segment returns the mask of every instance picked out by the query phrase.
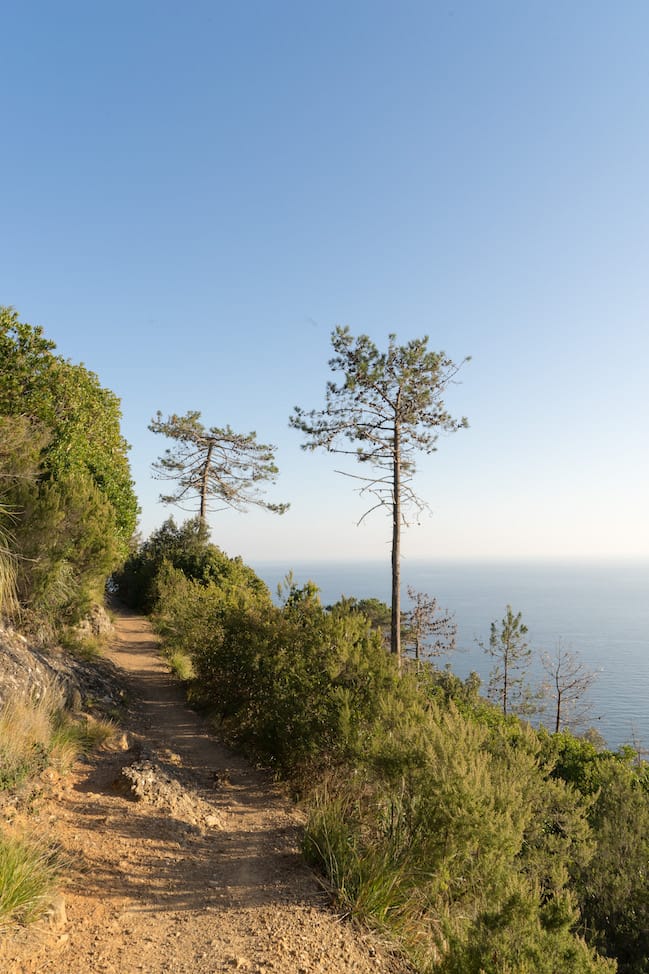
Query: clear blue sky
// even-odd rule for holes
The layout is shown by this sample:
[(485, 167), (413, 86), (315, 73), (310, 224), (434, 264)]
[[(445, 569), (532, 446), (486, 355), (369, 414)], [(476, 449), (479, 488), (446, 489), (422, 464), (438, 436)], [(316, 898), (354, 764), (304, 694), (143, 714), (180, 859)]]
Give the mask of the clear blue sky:
[(15, 305), (23, 319), (43, 326), (62, 354), (91, 368), (120, 396), (145, 535), (168, 515), (149, 467), (167, 444), (146, 430), (153, 414), (200, 409), (207, 425), (230, 425), (276, 445), (281, 477), (269, 497), (293, 504), (283, 518), (263, 512), (214, 514), (212, 538), (231, 554), (278, 559), (388, 557), (389, 522), (379, 513), (356, 529), (363, 506), (333, 457), (303, 454), (286, 420), (294, 404), (315, 408), (323, 402), (331, 329), (341, 323), (383, 345), (391, 330), (403, 341), (424, 334), (455, 359), (473, 355), (448, 403), (455, 414), (469, 416), (470, 429), (440, 440), (438, 453), (422, 462), (416, 485), (435, 513), (405, 536), (406, 557), (649, 556), (649, 411), (649, 4), (642, 2), (385, 2), (374, 0), (318, 3), (115, 0), (109, 3), (27, 1), (2, 5), (0, 303)]

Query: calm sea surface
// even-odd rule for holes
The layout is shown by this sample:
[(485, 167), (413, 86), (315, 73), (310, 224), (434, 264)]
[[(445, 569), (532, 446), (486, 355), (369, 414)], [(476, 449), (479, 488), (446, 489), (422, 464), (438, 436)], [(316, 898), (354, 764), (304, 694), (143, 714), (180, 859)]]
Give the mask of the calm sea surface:
[[(474, 669), (485, 679), (493, 662), (476, 644), (476, 639), (488, 643), (491, 622), (501, 620), (509, 603), (515, 612), (521, 611), (529, 631), (527, 639), (533, 650), (553, 652), (559, 641), (568, 649), (578, 654), (588, 668), (598, 674), (589, 695), (593, 705), (588, 723), (597, 728), (611, 748), (635, 739), (649, 748), (649, 562), (439, 562), (405, 561), (402, 565), (402, 584), (404, 596), (408, 585), (437, 599), (441, 606), (453, 611), (458, 628), (458, 649), (449, 660), (454, 671), (463, 678)], [(337, 601), (341, 594), (390, 600), (389, 563), (276, 562), (257, 562), (252, 565), (273, 591), (291, 568), (299, 585), (311, 579), (320, 587), (323, 605)]]

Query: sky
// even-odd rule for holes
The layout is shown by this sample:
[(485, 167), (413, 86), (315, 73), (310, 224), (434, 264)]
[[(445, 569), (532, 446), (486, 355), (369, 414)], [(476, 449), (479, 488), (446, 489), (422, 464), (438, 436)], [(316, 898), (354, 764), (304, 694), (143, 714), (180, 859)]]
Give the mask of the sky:
[(471, 356), (445, 400), (452, 415), (469, 417), (469, 429), (440, 437), (436, 454), (421, 459), (414, 485), (432, 511), (403, 535), (406, 559), (649, 558), (649, 58), (649, 7), (644, 0), (426, 2), (369, 0), (315, 2), (114, 0), (110, 3), (24, 1), (0, 7), (3, 44), (0, 114), (5, 135), (0, 161), (0, 303), (15, 306), (22, 320), (41, 325), (63, 355), (92, 369), (120, 398), (144, 537), (176, 511), (161, 504), (151, 465), (169, 444), (146, 429), (154, 415), (200, 410), (206, 426), (230, 426), (274, 445), (280, 476), (266, 498), (292, 504), (282, 517), (260, 510), (213, 513), (211, 538), (227, 552), (255, 561), (388, 559), (391, 522), (381, 511), (356, 526), (365, 508), (336, 456), (305, 453), (287, 418), (296, 404), (308, 409), (323, 406), (332, 331), (340, 323), (384, 346), (393, 331), (401, 343), (423, 335), (457, 362)]

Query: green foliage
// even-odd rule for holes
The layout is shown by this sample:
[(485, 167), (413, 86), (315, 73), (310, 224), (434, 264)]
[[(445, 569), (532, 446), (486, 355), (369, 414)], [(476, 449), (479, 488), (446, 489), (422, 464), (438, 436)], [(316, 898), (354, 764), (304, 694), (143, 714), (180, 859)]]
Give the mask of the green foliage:
[(18, 597), (33, 630), (50, 632), (82, 612), (89, 599), (101, 597), (106, 576), (126, 554), (135, 524), (137, 509), (127, 458), (128, 446), (121, 435), (119, 402), (113, 393), (101, 387), (97, 375), (54, 354), (55, 344), (44, 337), (42, 330), (23, 323), (12, 309), (0, 308), (0, 497), (3, 508), (11, 514), (11, 550), (16, 559)]
[[(447, 663), (442, 669), (431, 663), (427, 662), (419, 670), (417, 676), (417, 682), (422, 692), (443, 705), (447, 705), (451, 702), (466, 716), (486, 716), (493, 718), (493, 713), (480, 696), (481, 680), (478, 674), (473, 672), (463, 680), (452, 671), (451, 665)], [(492, 719), (492, 723), (499, 722)]]
[[(615, 970), (615, 962), (598, 957), (598, 949), (618, 958), (627, 974), (644, 974), (646, 870), (649, 778), (630, 750), (613, 755), (570, 735), (537, 731), (480, 697), (477, 676), (463, 680), (428, 663), (399, 670), (384, 648), (381, 633), (354, 599), (323, 609), (315, 584), (298, 585), (288, 576), (279, 606), (224, 554), (207, 544), (197, 521), (177, 529), (171, 521), (140, 550), (145, 564), (152, 563), (159, 622), (169, 652), (190, 658), (195, 675), (192, 692), (210, 706), (226, 736), (292, 779), (308, 799), (310, 814), (305, 839), (305, 854), (335, 888), (345, 911), (369, 921), (400, 942), (419, 971), (441, 974), (520, 974), (601, 974)], [(615, 829), (617, 813), (625, 829)]]
[(21, 505), (22, 516), (17, 520), (15, 531), (15, 547), (18, 558), (18, 585), (21, 602), (29, 617), (35, 616), (58, 626), (75, 623), (93, 601), (102, 600), (104, 581), (120, 556), (120, 544), (115, 529), (114, 509), (87, 474), (80, 472), (42, 481), (31, 487), (16, 490), (15, 495)]
[(40, 453), (48, 438), (40, 424), (26, 416), (0, 416), (0, 616), (15, 616), (18, 608), (18, 584), (19, 562), (16, 549), (16, 530), (20, 522), (20, 508), (17, 504), (17, 490), (25, 491), (25, 485), (35, 482), (39, 464)]
[(74, 365), (67, 361), (57, 360), (53, 375), (52, 395), (55, 402), (44, 409), (42, 417), (54, 436), (46, 454), (46, 467), (57, 480), (69, 475), (82, 475), (89, 479), (112, 509), (114, 520), (112, 532), (117, 542), (119, 554), (124, 556), (136, 525), (138, 507), (133, 488), (127, 456), (129, 448), (120, 431), (121, 412), (119, 398), (111, 391), (100, 386), (97, 376), (82, 365)]
[(326, 613), (308, 590), (302, 600), (295, 591), (282, 608), (263, 606), (251, 609), (238, 605), (225, 606), (216, 618), (211, 639), (206, 638), (194, 651), (193, 661), (200, 685), (220, 714), (232, 738), (283, 769), (300, 767), (312, 761), (336, 762), (361, 750), (365, 744), (362, 732), (365, 724), (372, 721), (384, 692), (396, 683), (396, 673), (382, 647), (380, 637), (363, 616), (336, 617)]
[(213, 586), (214, 591), (205, 598), (221, 598), (220, 592), (238, 590), (245, 599), (249, 596), (271, 602), (267, 587), (239, 557), (229, 558), (216, 545), (209, 543), (207, 530), (200, 518), (190, 519), (178, 527), (173, 518), (169, 519), (133, 551), (120, 571), (114, 574), (112, 583), (121, 598), (132, 608), (146, 612), (154, 611), (160, 601), (160, 586), (165, 578), (164, 602), (167, 606), (172, 595), (168, 573), (169, 569), (176, 569), (175, 582), (180, 592), (185, 582), (192, 581), (203, 587)]
[(589, 820), (594, 844), (594, 854), (588, 862), (570, 867), (581, 913), (581, 929), (589, 943), (618, 960), (619, 970), (625, 974), (647, 974), (649, 965), (649, 766), (640, 760), (634, 749), (626, 747), (615, 753), (599, 748), (586, 739), (573, 737), (569, 732), (551, 735), (541, 728), (539, 736), (546, 759), (553, 765), (553, 775), (566, 781), (590, 798)]
[[(454, 421), (444, 409), (440, 396), (459, 369), (445, 354), (428, 351), (428, 338), (415, 339), (402, 346), (396, 344), (396, 334), (389, 335), (388, 351), (381, 353), (366, 334), (354, 339), (347, 328), (337, 327), (331, 337), (334, 356), (329, 363), (332, 370), (342, 374), (341, 384), (327, 383), (325, 409), (307, 411), (296, 407), (289, 423), (308, 437), (303, 448), (311, 450), (321, 447), (338, 452), (350, 452), (363, 462), (392, 470), (395, 446), (391, 437), (395, 426), (401, 429), (402, 457), (412, 464), (412, 451), (433, 452), (439, 430), (452, 431), (467, 425), (466, 420)], [(342, 449), (345, 444), (359, 443), (356, 450)]]
[[(51, 386), (50, 373), (54, 366), (55, 358), (53, 354), (56, 344), (44, 337), (42, 327), (33, 327), (20, 321), (16, 311), (8, 307), (0, 307), (0, 415), (19, 415), (23, 412), (35, 416), (31, 403), (51, 400)], [(25, 403), (25, 409), (21, 410), (20, 403)]]
[(81, 635), (72, 627), (59, 633), (58, 642), (62, 646), (72, 655), (80, 659), (88, 661), (96, 660), (102, 656), (106, 648), (108, 640), (105, 636), (87, 635)]
[(600, 761), (599, 790), (591, 815), (591, 822), (596, 840), (596, 854), (585, 867), (577, 871), (577, 886), (585, 931), (593, 943), (608, 954), (617, 958), (620, 972), (624, 974), (645, 974), (649, 969), (649, 805), (646, 777), (623, 761), (611, 758)]
[(183, 651), (178, 650), (165, 653), (169, 665), (172, 673), (181, 681), (185, 683), (189, 683), (194, 680), (196, 676), (191, 657)]
[[(576, 737), (568, 731), (551, 734), (542, 726), (538, 734), (546, 761), (553, 769), (553, 775), (576, 787), (585, 795), (593, 795), (598, 792), (600, 785), (600, 769), (603, 756), (601, 750), (588, 740)], [(610, 752), (606, 752), (605, 761), (610, 757)]]
[(531, 650), (525, 639), (528, 629), (522, 622), (522, 613), (514, 615), (512, 607), (508, 604), (505, 616), (499, 625), (495, 622), (491, 623), (490, 639), (488, 645), (479, 642), (482, 649), (497, 661), (491, 672), (488, 691), (489, 697), (498, 703), (504, 714), (513, 713), (528, 714), (534, 709), (531, 702), (531, 694), (524, 678), (531, 656)]
[(565, 895), (548, 904), (541, 904), (537, 897), (527, 891), (513, 891), (498, 909), (484, 911), (471, 925), (460, 944), (451, 941), (449, 950), (443, 962), (436, 970), (441, 974), (560, 974), (613, 974), (617, 970), (615, 963), (600, 956), (581, 939), (571, 932), (578, 915), (569, 896)]
[(41, 456), (43, 471), (55, 480), (65, 473), (82, 473), (89, 477), (114, 510), (115, 528), (122, 546), (126, 545), (134, 530), (137, 513), (137, 502), (133, 492), (127, 457), (128, 446), (120, 433), (120, 409), (118, 397), (99, 384), (98, 377), (80, 364), (76, 365), (54, 354), (55, 344), (44, 338), (42, 330), (20, 322), (16, 312), (7, 308), (0, 308), (0, 415), (23, 418), (44, 430), (48, 439)]
[(358, 599), (352, 596), (341, 596), (339, 601), (327, 607), (327, 611), (344, 614), (351, 613), (363, 614), (371, 622), (372, 626), (381, 630), (389, 629), (391, 617), (390, 607), (384, 602), (375, 598)]
[[(532, 958), (547, 953), (564, 966), (537, 969), (573, 972), (601, 970), (590, 951), (569, 933), (578, 915), (566, 910), (569, 863), (587, 862), (591, 853), (584, 804), (561, 783), (548, 784), (533, 732), (493, 736), (488, 729), (467, 721), (456, 711), (431, 709), (414, 721), (411, 706), (407, 713), (387, 712), (368, 759), (368, 767), (321, 789), (312, 808), (305, 843), (308, 859), (327, 874), (335, 885), (347, 910), (397, 934), (421, 970), (468, 971), (534, 970)], [(529, 966), (486, 966), (496, 958), (500, 939), (500, 959), (530, 958)], [(516, 901), (526, 906), (522, 913), (512, 909)], [(489, 926), (488, 918), (500, 917)]]

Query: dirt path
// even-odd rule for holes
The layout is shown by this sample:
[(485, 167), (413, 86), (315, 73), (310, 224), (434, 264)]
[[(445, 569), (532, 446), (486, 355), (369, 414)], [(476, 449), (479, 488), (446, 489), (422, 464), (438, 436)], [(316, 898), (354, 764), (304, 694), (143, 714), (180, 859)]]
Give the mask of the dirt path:
[(44, 825), (55, 833), (72, 864), (70, 881), (64, 891), (67, 920), (36, 944), (32, 933), (7, 942), (0, 953), (0, 969), (15, 974), (208, 974), (236, 970), (258, 974), (395, 974), (405, 969), (370, 937), (363, 936), (328, 910), (327, 898), (298, 854), (300, 817), (273, 782), (210, 738), (200, 717), (184, 705), (181, 691), (160, 659), (147, 620), (123, 613), (117, 620), (115, 642), (108, 656), (124, 671), (124, 682), (131, 696), (128, 750), (105, 753), (91, 765), (79, 765), (74, 774), (55, 784), (53, 797), (36, 811)]

